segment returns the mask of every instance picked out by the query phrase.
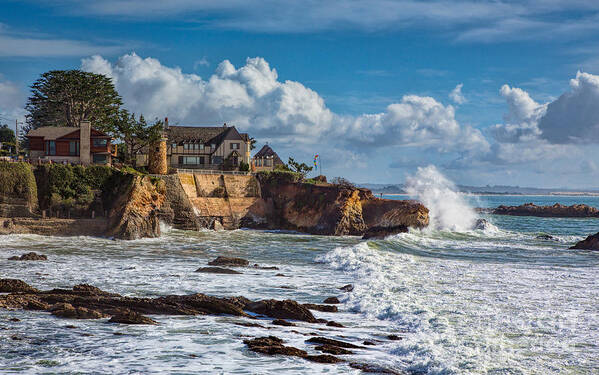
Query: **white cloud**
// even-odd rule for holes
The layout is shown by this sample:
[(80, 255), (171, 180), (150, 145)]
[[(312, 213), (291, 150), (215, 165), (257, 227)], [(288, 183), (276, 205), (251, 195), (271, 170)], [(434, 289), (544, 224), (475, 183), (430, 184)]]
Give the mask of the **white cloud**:
[(499, 124), (492, 127), (491, 131), (496, 139), (501, 142), (516, 142), (528, 140), (538, 137), (540, 133), (538, 126), (539, 119), (545, 114), (547, 105), (538, 103), (533, 100), (527, 92), (519, 88), (503, 85), (500, 91), (501, 95), (505, 98), (508, 105), (508, 112), (503, 116), (504, 124)]
[(89, 42), (65, 39), (59, 39), (48, 37), (27, 35), (15, 33), (10, 30), (6, 25), (0, 24), (0, 57), (47, 57), (70, 56), (84, 56), (98, 53), (105, 54), (110, 54), (124, 50), (123, 46), (111, 45), (95, 45)]
[(599, 143), (599, 76), (586, 73), (578, 72), (575, 78), (570, 81), (570, 90), (562, 95), (556, 100), (548, 104), (546, 113), (540, 120), (538, 126), (542, 133), (542, 137), (552, 143), (562, 144), (573, 143)]
[(277, 72), (262, 58), (248, 58), (244, 66), (237, 68), (227, 60), (220, 63), (213, 74), (206, 80), (195, 74), (185, 74), (178, 68), (166, 67), (154, 58), (142, 58), (133, 53), (121, 57), (113, 64), (98, 55), (82, 60), (82, 70), (105, 74), (112, 78), (127, 107), (133, 112), (142, 113), (148, 118), (167, 117), (174, 123), (189, 124), (215, 124), (227, 122), (260, 137), (276, 138), (279, 142), (313, 144), (324, 142), (343, 146), (347, 149), (354, 146), (366, 147), (364, 150), (388, 146), (426, 146), (435, 148), (441, 152), (464, 152), (473, 153), (488, 150), (489, 145), (479, 130), (460, 125), (455, 118), (455, 110), (451, 105), (445, 106), (432, 98), (412, 95), (404, 96), (399, 103), (390, 104), (384, 112), (357, 116), (343, 116), (331, 112), (320, 95), (296, 81), (279, 81)]
[(2, 80), (2, 76), (0, 73), (0, 118), (1, 116), (0, 122), (4, 123), (15, 118), (22, 119), (24, 112), (24, 106), (25, 96), (21, 89), (17, 85), (10, 81)]
[(450, 92), (449, 97), (454, 103), (459, 104), (463, 104), (467, 102), (467, 101), (463, 94), (461, 90), (462, 90), (463, 85), (464, 84), (460, 83)]
[(202, 66), (206, 67), (210, 66), (210, 63), (205, 56), (200, 59), (195, 61), (193, 65), (194, 70), (196, 70), (200, 67)]

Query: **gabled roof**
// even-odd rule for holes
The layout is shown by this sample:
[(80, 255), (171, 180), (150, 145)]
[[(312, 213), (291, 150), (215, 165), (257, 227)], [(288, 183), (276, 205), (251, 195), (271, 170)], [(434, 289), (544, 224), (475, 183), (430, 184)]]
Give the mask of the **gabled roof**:
[(254, 160), (256, 158), (272, 158), (273, 160), (273, 165), (281, 165), (285, 164), (283, 162), (275, 151), (268, 145), (264, 145), (254, 156)]
[(211, 127), (203, 126), (169, 126), (167, 130), (167, 134), (170, 142), (178, 143), (187, 142), (210, 144), (220, 144), (224, 139), (237, 140), (235, 139), (245, 140), (245, 138), (238, 132), (234, 126), (215, 126)]
[(45, 127), (41, 127), (36, 129), (30, 130), (26, 137), (42, 137), (48, 140), (55, 140), (62, 137), (79, 130), (79, 128), (69, 127), (64, 127), (49, 126)]

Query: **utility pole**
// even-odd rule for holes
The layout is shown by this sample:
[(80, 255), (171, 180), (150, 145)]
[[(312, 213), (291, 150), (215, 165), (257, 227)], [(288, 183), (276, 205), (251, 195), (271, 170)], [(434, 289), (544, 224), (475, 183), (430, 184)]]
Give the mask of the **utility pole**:
[(18, 161), (19, 153), (19, 136), (18, 123), (18, 119), (16, 119), (15, 122), (15, 145), (16, 157)]

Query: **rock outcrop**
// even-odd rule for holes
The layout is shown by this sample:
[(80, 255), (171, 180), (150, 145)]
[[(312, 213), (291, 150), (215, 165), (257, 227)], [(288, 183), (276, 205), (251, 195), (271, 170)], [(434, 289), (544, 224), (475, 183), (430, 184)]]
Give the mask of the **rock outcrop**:
[(25, 261), (43, 261), (47, 260), (47, 256), (42, 254), (38, 254), (34, 252), (30, 252), (19, 256), (13, 256), (8, 258), (8, 260)]
[(295, 230), (312, 234), (331, 235), (363, 235), (375, 227), (377, 231), (386, 230), (388, 234), (406, 230), (410, 227), (420, 228), (428, 225), (428, 209), (418, 202), (393, 200), (376, 198), (369, 190), (347, 186), (325, 184), (319, 185), (286, 180), (285, 178), (279, 178), (275, 175), (257, 174), (261, 185), (262, 195), (266, 205), (266, 217), (269, 228)]
[(599, 218), (599, 210), (593, 207), (583, 204), (578, 204), (567, 206), (557, 203), (551, 206), (538, 206), (532, 203), (527, 203), (519, 206), (509, 206), (501, 205), (492, 211), (493, 214), (501, 215), (524, 216), (551, 217), (595, 217)]
[(599, 233), (597, 233), (593, 235), (589, 235), (585, 240), (580, 241), (570, 248), (571, 249), (593, 250), (599, 250)]
[(123, 187), (124, 191), (119, 200), (114, 204), (109, 216), (109, 228), (106, 235), (121, 239), (136, 239), (146, 237), (156, 237), (160, 236), (160, 229), (158, 213), (165, 199), (165, 183), (160, 179), (147, 176), (134, 176), (129, 186)]

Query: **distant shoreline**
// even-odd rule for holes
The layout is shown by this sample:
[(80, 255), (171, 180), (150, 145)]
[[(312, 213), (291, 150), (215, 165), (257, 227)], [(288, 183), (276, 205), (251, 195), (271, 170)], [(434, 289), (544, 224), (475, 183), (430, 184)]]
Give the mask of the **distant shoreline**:
[[(546, 194), (530, 194), (508, 193), (477, 193), (461, 192), (464, 194), (480, 196), (531, 196), (529, 197), (540, 196), (546, 197), (550, 196), (571, 197), (599, 197), (599, 193), (567, 192), (554, 192)], [(376, 195), (393, 196), (409, 196), (409, 194), (403, 193), (390, 193), (372, 192)]]

